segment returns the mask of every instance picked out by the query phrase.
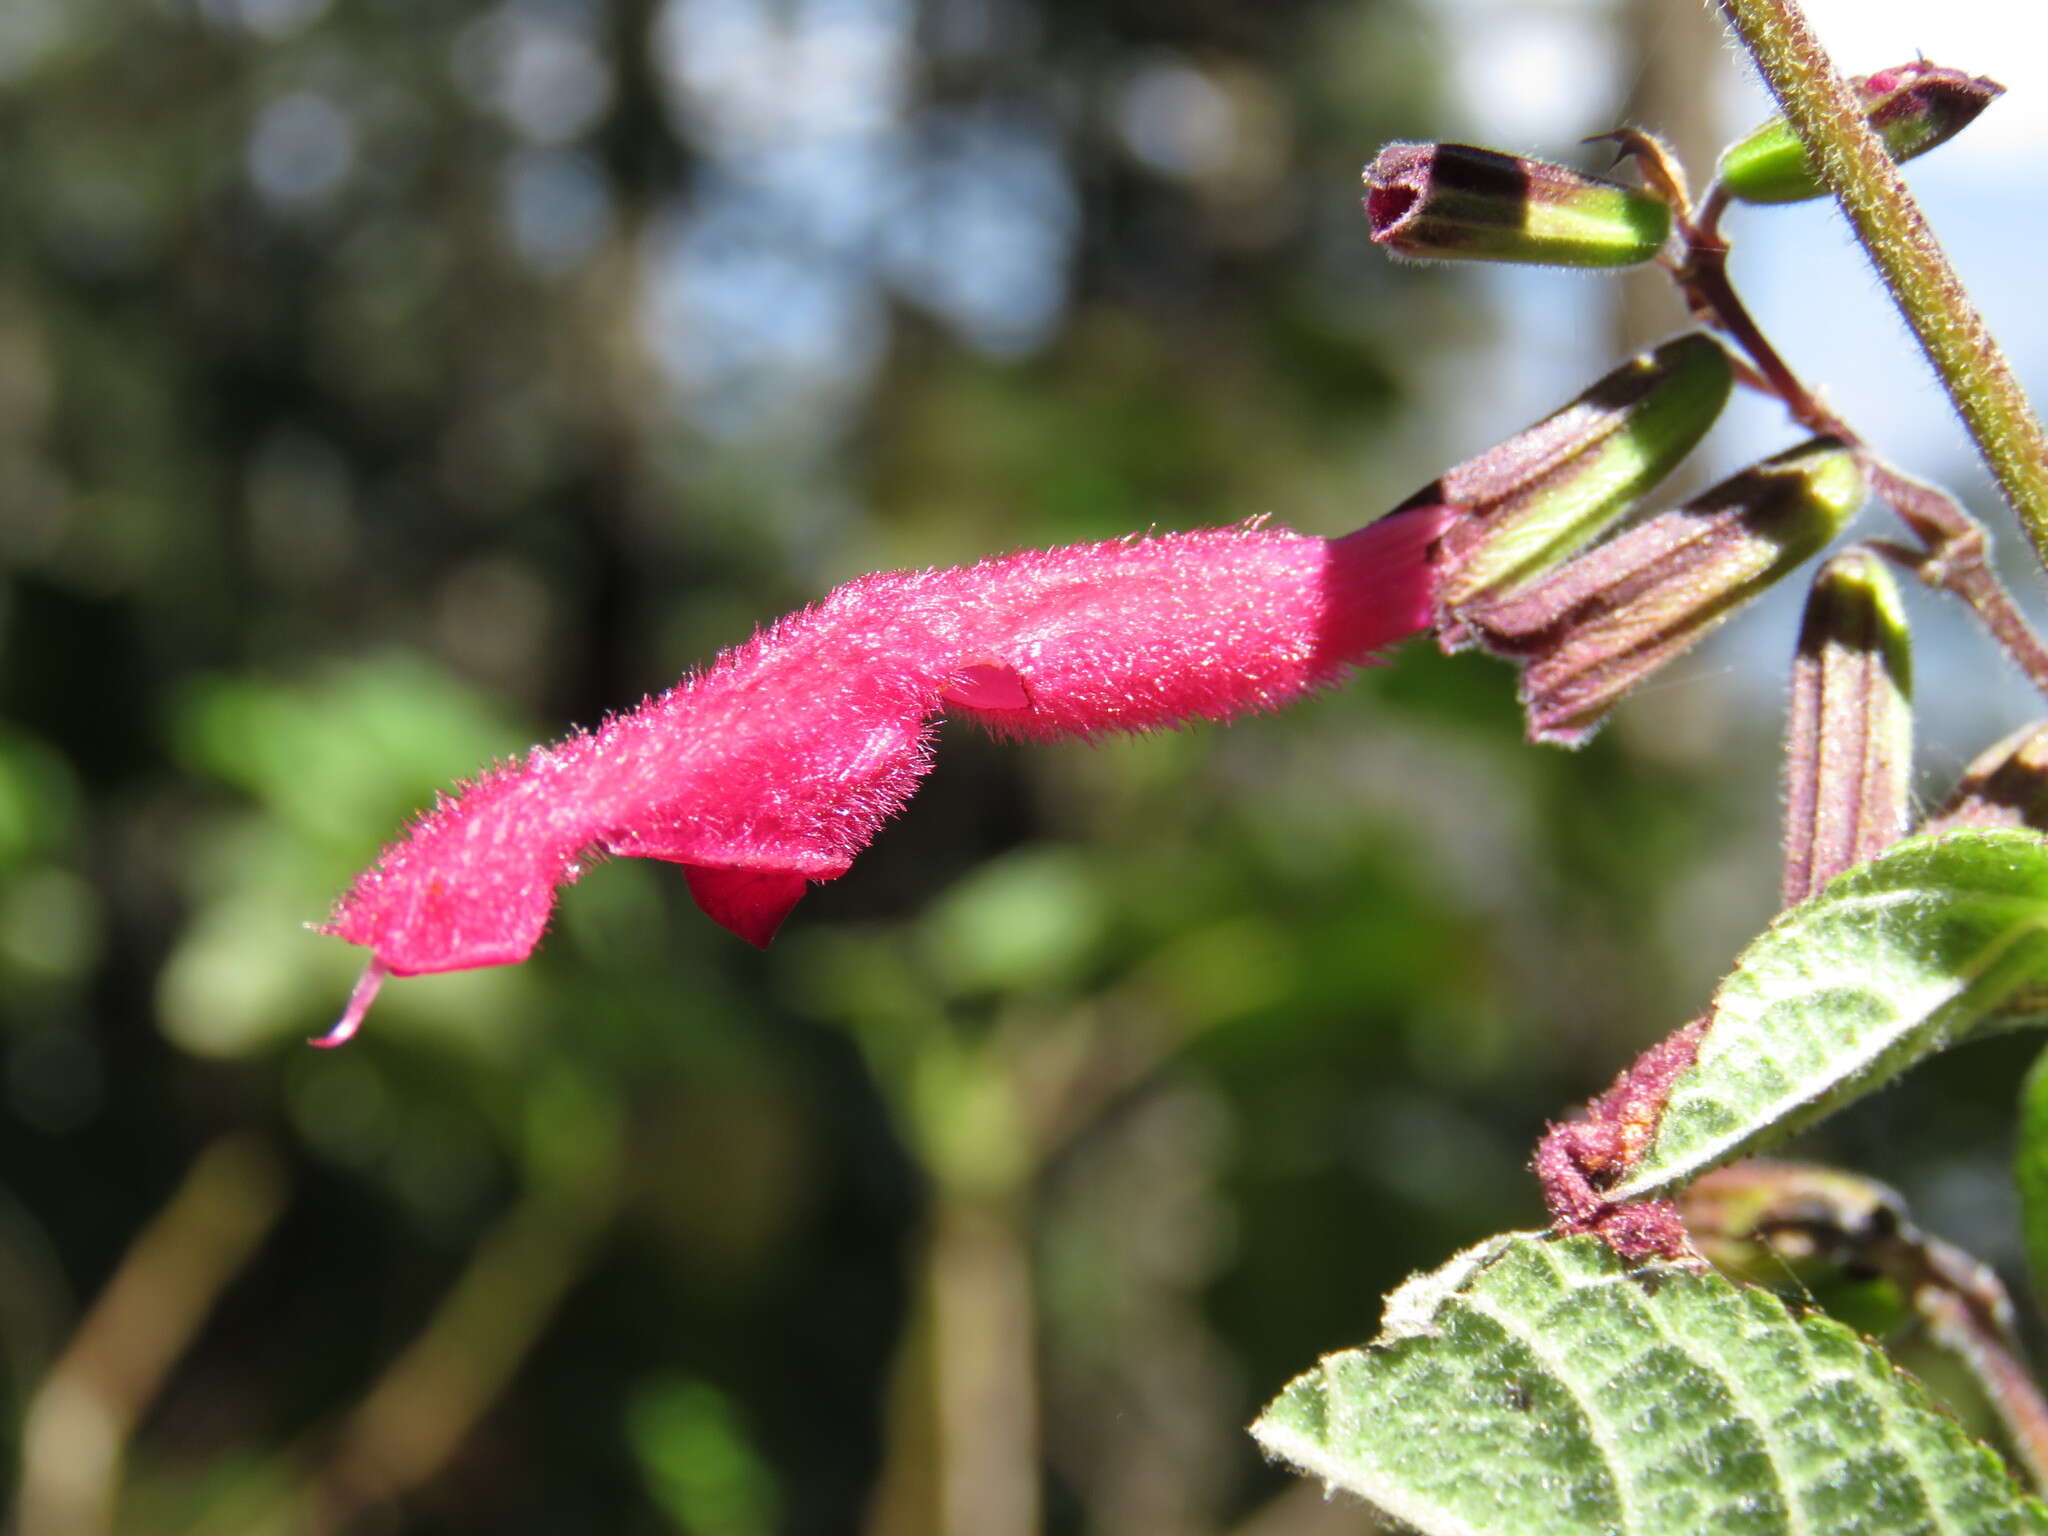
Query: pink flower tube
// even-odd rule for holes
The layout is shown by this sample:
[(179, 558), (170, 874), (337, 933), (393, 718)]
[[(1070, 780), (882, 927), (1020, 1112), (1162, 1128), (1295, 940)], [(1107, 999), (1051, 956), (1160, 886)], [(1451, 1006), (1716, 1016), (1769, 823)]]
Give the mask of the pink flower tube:
[(692, 895), (709, 917), (763, 947), (810, 882), (835, 879), (913, 792), (929, 765), (932, 723), (942, 710), (976, 719), (997, 734), (1042, 739), (1148, 729), (1284, 707), (1429, 624), (1433, 594), (1433, 546), (1449, 513), (1423, 506), (1333, 541), (1255, 525), (1022, 552), (959, 568), (867, 575), (779, 622), (641, 707), (481, 775), (422, 815), (341, 898), (323, 930), (373, 953), (342, 1019), (316, 1044), (336, 1045), (353, 1035), (382, 978), (521, 962), (539, 942), (558, 889), (598, 855), (655, 858), (681, 864)]

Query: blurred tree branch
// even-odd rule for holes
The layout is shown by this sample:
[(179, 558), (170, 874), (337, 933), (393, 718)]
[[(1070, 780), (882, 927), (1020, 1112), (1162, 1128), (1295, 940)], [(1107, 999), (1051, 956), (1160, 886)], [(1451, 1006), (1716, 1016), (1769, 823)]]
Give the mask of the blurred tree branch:
[(251, 1135), (233, 1133), (201, 1152), (163, 1210), (140, 1233), (36, 1394), (26, 1416), (15, 1524), (19, 1536), (87, 1536), (113, 1530), (125, 1445), (179, 1358), (187, 1351), (225, 1289), (246, 1266), (285, 1208), (284, 1174), (270, 1146)]

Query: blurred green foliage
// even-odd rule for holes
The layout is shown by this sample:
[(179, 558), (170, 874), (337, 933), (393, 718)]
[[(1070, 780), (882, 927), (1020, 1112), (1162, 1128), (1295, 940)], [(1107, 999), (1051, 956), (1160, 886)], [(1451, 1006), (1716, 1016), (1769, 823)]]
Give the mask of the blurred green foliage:
[[(1372, 1333), (1381, 1291), (1481, 1234), (1540, 1219), (1524, 1159), (1538, 1129), (1686, 1014), (1725, 955), (1681, 923), (1705, 904), (1728, 941), (1759, 925), (1771, 899), (1767, 720), (1685, 750), (1646, 712), (1574, 758), (1525, 750), (1502, 669), (1420, 650), (1282, 718), (1095, 747), (1015, 748), (948, 727), (931, 785), (849, 877), (811, 895), (762, 956), (702, 920), (669, 869), (617, 862), (575, 886), (530, 965), (393, 984), (348, 1051), (304, 1050), (343, 1000), (360, 956), (303, 928), (406, 817), (476, 766), (635, 701), (762, 622), (862, 570), (1272, 512), (1315, 532), (1354, 527), (1466, 452), (1430, 411), (1430, 359), (1488, 340), (1465, 275), (1384, 265), (1356, 221), (1355, 167), (1386, 137), (1431, 133), (1440, 43), (1429, 9), (1380, 0), (1216, 8), (1049, 0), (32, 0), (0, 31), (0, 1333), (22, 1529), (538, 1531), (1224, 1531), (1282, 1490), (1239, 1426), (1316, 1353)], [(244, 1255), (191, 1266), (197, 1307), (181, 1315), (135, 1239), (230, 1134), (267, 1147), (287, 1191)], [(111, 1382), (98, 1441), (34, 1396), (50, 1380)]]

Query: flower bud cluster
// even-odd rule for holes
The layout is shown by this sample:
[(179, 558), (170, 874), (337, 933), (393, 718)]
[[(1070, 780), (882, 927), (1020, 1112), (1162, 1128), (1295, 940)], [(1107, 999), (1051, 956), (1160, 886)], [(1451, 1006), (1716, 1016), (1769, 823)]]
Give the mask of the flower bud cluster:
[[(1365, 210), (1373, 239), (1396, 255), (1422, 259), (1480, 260), (1588, 268), (1623, 268), (1651, 261), (1663, 253), (1688, 209), (1682, 179), (1671, 180), (1669, 156), (1636, 129), (1606, 136), (1651, 153), (1647, 187), (1636, 188), (1546, 161), (1461, 143), (1395, 143), (1387, 145), (1363, 171)], [(1923, 154), (1958, 134), (2004, 91), (1996, 82), (1919, 59), (1850, 81), (1863, 103), (1868, 123), (1898, 162)], [(1790, 203), (1821, 196), (1824, 186), (1789, 123), (1776, 116), (1725, 150), (1717, 167), (1724, 194), (1751, 204)]]
[[(1865, 497), (1864, 469), (1849, 445), (1824, 436), (1740, 472), (1689, 504), (1618, 534), (1719, 418), (1738, 368), (1718, 339), (1697, 330), (1629, 360), (1563, 407), (1505, 442), (1449, 470), (1402, 505), (1443, 509), (1450, 517), (1437, 549), (1436, 632), (1446, 652), (1477, 644), (1520, 663), (1530, 737), (1568, 744), (1583, 742), (1623, 692), (1830, 541)], [(1662, 145), (1635, 129), (1612, 134), (1641, 165), (1646, 187), (1630, 187), (1552, 163), (1458, 143), (1391, 143), (1366, 167), (1364, 205), (1373, 239), (1399, 256), (1618, 268), (1661, 258), (1686, 280), (1714, 218), (1695, 223), (1683, 175)], [(1877, 557), (1861, 552), (1829, 568), (1817, 585), (1802, 647), (1795, 752), (1854, 737), (1873, 756), (1856, 769), (1831, 759), (1814, 782), (1792, 785), (1806, 822), (1789, 833), (1805, 860), (1788, 877), (1800, 894), (1899, 834), (1909, 742), (1902, 622)], [(1872, 126), (1900, 160), (1924, 152), (1959, 131), (2002, 91), (1994, 82), (1919, 60), (1855, 80)], [(1728, 150), (1720, 162), (1720, 196), (1763, 203), (1801, 200), (1822, 190), (1789, 126), (1775, 119)]]

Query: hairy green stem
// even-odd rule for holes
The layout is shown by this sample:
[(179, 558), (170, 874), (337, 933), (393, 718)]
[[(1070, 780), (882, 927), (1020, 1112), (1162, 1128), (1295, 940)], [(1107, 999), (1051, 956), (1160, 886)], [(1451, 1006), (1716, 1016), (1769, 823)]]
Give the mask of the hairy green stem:
[(1795, 0), (1720, 0), (1724, 13), (1757, 65), (1828, 188), (1834, 193), (1899, 309), (1911, 327), (2044, 564), (2048, 569), (2048, 436), (1891, 159), (1866, 123), (1860, 105), (1836, 71)]

